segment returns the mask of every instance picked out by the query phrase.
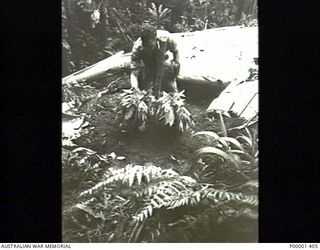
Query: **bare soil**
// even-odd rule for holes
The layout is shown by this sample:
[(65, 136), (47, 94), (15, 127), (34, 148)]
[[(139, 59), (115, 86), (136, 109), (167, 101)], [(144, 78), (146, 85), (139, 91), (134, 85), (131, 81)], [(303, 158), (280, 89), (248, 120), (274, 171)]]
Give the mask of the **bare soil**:
[[(176, 129), (158, 124), (151, 124), (149, 123), (145, 131), (141, 132), (137, 129), (121, 129), (118, 125), (116, 119), (117, 115), (116, 110), (119, 96), (119, 92), (114, 94), (109, 94), (103, 97), (102, 107), (97, 107), (95, 112), (92, 112), (90, 119), (91, 133), (80, 138), (74, 141), (77, 145), (89, 148), (96, 151), (100, 154), (109, 154), (113, 152), (119, 156), (125, 156), (125, 160), (114, 161), (120, 167), (129, 163), (136, 164), (154, 164), (166, 168), (179, 168), (180, 173), (182, 165), (186, 166), (193, 161), (192, 155), (199, 145), (192, 142), (190, 136), (192, 131), (180, 132)], [(187, 107), (194, 117), (196, 121), (194, 128), (195, 131), (208, 130), (212, 130), (214, 124), (207, 117), (205, 111), (209, 104), (209, 100), (205, 100), (201, 102), (191, 100), (186, 102)]]

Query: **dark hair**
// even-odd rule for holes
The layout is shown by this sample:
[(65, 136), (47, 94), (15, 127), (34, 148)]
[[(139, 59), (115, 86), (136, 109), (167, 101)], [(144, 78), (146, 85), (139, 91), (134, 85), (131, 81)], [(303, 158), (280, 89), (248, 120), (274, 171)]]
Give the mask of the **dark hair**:
[(150, 39), (154, 39), (156, 36), (156, 28), (152, 25), (148, 23), (145, 23), (141, 26), (140, 31), (140, 36), (142, 40), (142, 42), (149, 41)]

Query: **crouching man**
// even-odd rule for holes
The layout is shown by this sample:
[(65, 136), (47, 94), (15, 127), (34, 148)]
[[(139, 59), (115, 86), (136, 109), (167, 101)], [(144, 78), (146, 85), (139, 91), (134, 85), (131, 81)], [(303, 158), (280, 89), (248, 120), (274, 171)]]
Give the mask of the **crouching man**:
[[(176, 79), (180, 69), (179, 54), (176, 43), (170, 37), (170, 33), (166, 31), (160, 30), (157, 31), (155, 27), (149, 24), (142, 24), (140, 31), (140, 36), (136, 41), (133, 46), (131, 58), (131, 73), (130, 80), (132, 88), (141, 89), (146, 89), (153, 88), (154, 94), (158, 99), (161, 90), (168, 92), (178, 92)], [(173, 60), (167, 60), (168, 58), (167, 51), (171, 51), (173, 55)]]

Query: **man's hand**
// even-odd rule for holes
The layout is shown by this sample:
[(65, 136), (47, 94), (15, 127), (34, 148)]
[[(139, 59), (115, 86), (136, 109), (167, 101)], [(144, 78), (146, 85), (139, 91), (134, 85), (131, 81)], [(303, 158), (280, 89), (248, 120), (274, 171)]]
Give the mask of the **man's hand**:
[(173, 69), (173, 73), (175, 77), (179, 74), (180, 68), (180, 63), (176, 60), (172, 60)]

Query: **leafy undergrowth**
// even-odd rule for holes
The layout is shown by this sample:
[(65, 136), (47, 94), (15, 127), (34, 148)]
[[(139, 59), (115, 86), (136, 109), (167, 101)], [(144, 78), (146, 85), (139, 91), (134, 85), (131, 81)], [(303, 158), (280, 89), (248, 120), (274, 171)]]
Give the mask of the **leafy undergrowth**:
[[(89, 123), (84, 134), (74, 141), (77, 147), (63, 149), (63, 241), (68, 242), (257, 242), (258, 167), (257, 128), (237, 118), (221, 115), (207, 116), (204, 111), (209, 103), (193, 103), (189, 100), (186, 105), (195, 119), (194, 129), (182, 132), (175, 128), (157, 123), (150, 123), (142, 133), (136, 128), (119, 128), (117, 107), (121, 99), (121, 91), (114, 91), (88, 103), (85, 107), (78, 108), (86, 113), (86, 119)], [(87, 95), (101, 90), (89, 90)]]

